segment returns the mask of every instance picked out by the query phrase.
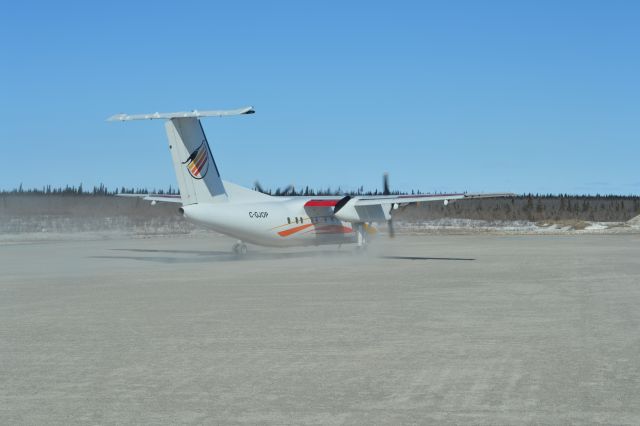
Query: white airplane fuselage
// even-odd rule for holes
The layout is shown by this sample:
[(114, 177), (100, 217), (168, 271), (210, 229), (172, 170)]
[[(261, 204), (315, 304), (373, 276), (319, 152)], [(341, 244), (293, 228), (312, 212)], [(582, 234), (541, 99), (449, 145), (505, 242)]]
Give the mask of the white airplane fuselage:
[[(317, 201), (319, 197), (301, 197), (273, 197), (273, 201), (257, 201), (231, 203), (223, 205), (217, 204), (196, 204), (183, 206), (182, 210), (185, 218), (192, 222), (243, 241), (259, 245), (279, 247), (292, 246), (304, 246), (328, 244), (346, 244), (356, 242), (357, 237), (352, 223), (341, 221), (334, 216), (332, 206), (309, 206), (309, 202)], [(374, 233), (373, 228), (367, 227), (368, 233)], [(331, 204), (331, 200), (327, 200), (327, 204)]]

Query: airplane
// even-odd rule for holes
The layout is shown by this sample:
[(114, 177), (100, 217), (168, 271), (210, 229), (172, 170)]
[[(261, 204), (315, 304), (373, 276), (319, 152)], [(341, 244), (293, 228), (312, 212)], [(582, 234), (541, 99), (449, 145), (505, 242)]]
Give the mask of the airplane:
[(255, 114), (253, 106), (232, 110), (176, 112), (131, 115), (120, 114), (110, 117), (107, 121), (165, 120), (165, 128), (180, 193), (179, 195), (146, 194), (135, 195), (153, 203), (160, 202), (182, 203), (179, 211), (186, 220), (232, 237), (238, 240), (232, 248), (237, 255), (247, 254), (246, 242), (261, 246), (280, 247), (355, 244), (358, 251), (366, 248), (376, 231), (374, 223), (387, 223), (389, 236), (394, 237), (392, 211), (415, 203), (430, 202), (442, 202), (446, 205), (455, 200), (480, 198), (509, 197), (515, 195), (508, 193), (485, 193), (481, 194), (459, 193), (428, 195), (394, 195), (389, 192), (388, 175), (384, 175), (384, 189), (382, 195), (306, 196), (273, 196), (223, 180), (199, 119), (207, 117), (224, 117)]

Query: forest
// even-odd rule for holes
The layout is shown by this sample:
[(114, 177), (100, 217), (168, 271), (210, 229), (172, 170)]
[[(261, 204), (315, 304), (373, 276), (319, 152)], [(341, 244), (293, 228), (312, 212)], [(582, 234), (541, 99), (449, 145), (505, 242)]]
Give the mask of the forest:
[[(640, 196), (632, 195), (625, 196), (615, 195), (523, 194), (514, 197), (502, 198), (459, 200), (445, 205), (440, 202), (429, 202), (399, 207), (393, 214), (400, 220), (415, 221), (445, 218), (457, 218), (487, 220), (526, 220), (534, 222), (572, 220), (621, 222), (628, 220), (640, 214)], [(22, 206), (28, 205), (46, 215), (49, 206), (60, 205), (60, 198), (73, 197), (78, 199), (72, 203), (76, 205), (80, 199), (85, 204), (94, 197), (101, 199), (93, 204), (107, 209), (111, 206), (120, 212), (122, 205), (132, 205), (124, 199), (113, 195), (120, 194), (180, 194), (177, 190), (171, 186), (165, 189), (136, 187), (109, 188), (102, 184), (87, 189), (81, 184), (77, 186), (31, 188), (26, 189), (21, 186), (10, 190), (0, 191), (1, 198), (0, 213), (8, 213), (21, 197), (26, 202), (25, 195), (30, 201)], [(284, 190), (264, 190), (258, 186), (263, 192), (276, 196), (359, 195), (382, 195), (379, 191), (365, 191), (361, 186), (357, 191), (345, 192), (339, 189), (311, 189), (307, 187), (299, 191), (291, 187)], [(409, 192), (392, 192), (396, 194), (420, 194), (419, 190)], [(85, 205), (84, 209), (92, 210), (89, 205)], [(22, 214), (27, 213), (24, 209), (20, 209)], [(34, 215), (40, 213), (33, 210)], [(53, 202), (47, 203), (47, 198)]]

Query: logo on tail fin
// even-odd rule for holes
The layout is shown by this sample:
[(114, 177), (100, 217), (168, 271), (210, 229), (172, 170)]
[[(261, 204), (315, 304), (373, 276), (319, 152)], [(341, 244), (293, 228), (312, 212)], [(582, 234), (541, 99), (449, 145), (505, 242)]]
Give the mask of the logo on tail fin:
[(200, 179), (204, 178), (208, 170), (209, 150), (205, 140), (203, 140), (200, 146), (192, 152), (188, 158), (182, 163), (186, 165), (187, 169), (192, 177), (196, 179)]

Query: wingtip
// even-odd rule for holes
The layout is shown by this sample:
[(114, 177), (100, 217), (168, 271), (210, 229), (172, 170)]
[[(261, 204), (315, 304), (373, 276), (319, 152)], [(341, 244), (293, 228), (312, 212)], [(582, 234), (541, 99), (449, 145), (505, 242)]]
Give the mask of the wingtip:
[(106, 119), (106, 121), (110, 122), (117, 121), (124, 121), (127, 115), (125, 114), (115, 114), (117, 115), (113, 115)]

